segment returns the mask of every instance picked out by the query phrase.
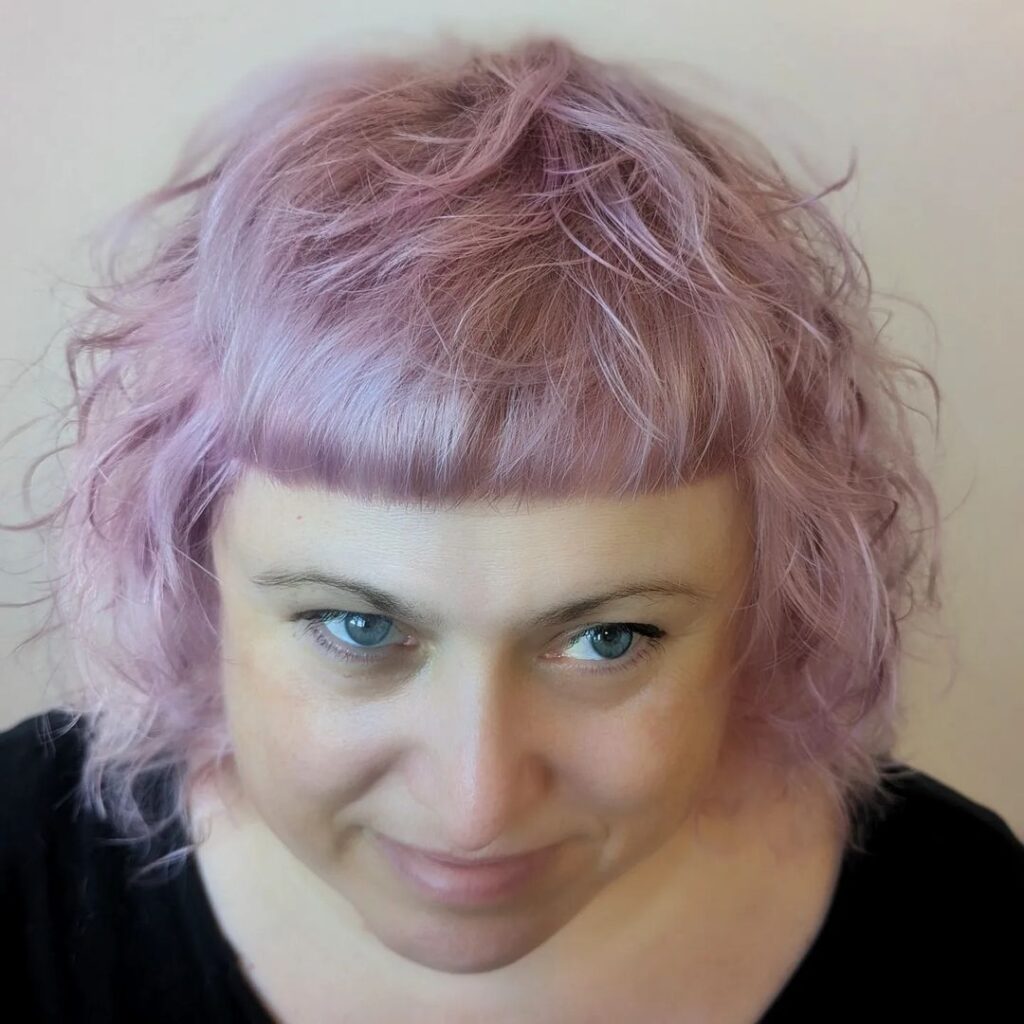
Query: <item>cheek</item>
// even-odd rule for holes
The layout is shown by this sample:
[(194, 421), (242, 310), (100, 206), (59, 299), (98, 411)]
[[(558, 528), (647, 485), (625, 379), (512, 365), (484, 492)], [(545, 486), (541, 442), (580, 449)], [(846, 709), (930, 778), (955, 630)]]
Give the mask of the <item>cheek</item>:
[(644, 686), (617, 707), (595, 712), (581, 712), (579, 722), (546, 739), (549, 747), (557, 747), (557, 765), (568, 781), (568, 790), (609, 816), (627, 817), (688, 807), (712, 778), (726, 730), (731, 695), (728, 684), (729, 654), (723, 625), (712, 620), (676, 646)]
[(234, 745), (236, 770), (247, 798), (276, 832), (305, 847), (325, 834), (337, 809), (355, 803), (381, 773), (380, 745), (369, 744), (358, 713), (340, 713), (320, 696), (314, 696), (293, 671), (279, 669), (271, 656), (232, 657), (224, 664), (224, 694), (228, 724)]
[(717, 759), (725, 722), (725, 703), (711, 692), (682, 686), (650, 691), (608, 716), (598, 717), (561, 737), (559, 770), (570, 782), (570, 788), (594, 808), (611, 817), (625, 818), (686, 808), (709, 778)]

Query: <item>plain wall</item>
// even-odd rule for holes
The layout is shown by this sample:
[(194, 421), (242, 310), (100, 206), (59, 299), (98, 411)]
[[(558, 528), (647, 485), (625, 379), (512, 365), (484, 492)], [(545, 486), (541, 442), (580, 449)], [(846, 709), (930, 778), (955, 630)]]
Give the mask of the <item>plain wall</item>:
[[(403, 45), (441, 30), (492, 43), (544, 28), (565, 34), (595, 55), (635, 61), (742, 121), (770, 145), (781, 163), (800, 172), (792, 146), (811, 157), (820, 182), (840, 178), (854, 149), (859, 164), (853, 184), (827, 200), (867, 259), (875, 287), (919, 303), (925, 312), (882, 296), (877, 303), (894, 314), (886, 333), (899, 349), (923, 360), (943, 392), (941, 447), (932, 446), (923, 420), (922, 457), (940, 491), (944, 509), (945, 615), (957, 645), (955, 676), (950, 645), (912, 636), (903, 672), (913, 714), (897, 751), (904, 759), (995, 809), (1024, 837), (1024, 630), (1021, 625), (1024, 416), (1020, 238), (1024, 237), (1024, 134), (1022, 130), (1024, 6), (1015, 0), (862, 0), (857, 4), (803, 0), (657, 0), (525, 1), (512, 5), (461, 0), (389, 0), (371, 5), (343, 0), (178, 0), (173, 6), (137, 0), (13, 0), (7, 5), (0, 43), (0, 129), (5, 157), (0, 163), (0, 436), (69, 397), (60, 334), (66, 316), (84, 302), (70, 282), (91, 282), (84, 238), (106, 215), (162, 180), (193, 122), (254, 69), (316, 48)], [(42, 619), (38, 608), (0, 609), (0, 729), (51, 705), (66, 661), (59, 638), (14, 653), (13, 647)], [(14, 438), (0, 449), (0, 516), (6, 523), (49, 508), (60, 484), (60, 464), (50, 459), (37, 473), (33, 507), (21, 503), (21, 481), (32, 457), (55, 444), (51, 420)], [(28, 601), (42, 596), (42, 548), (37, 536), (0, 532), (0, 601)]]

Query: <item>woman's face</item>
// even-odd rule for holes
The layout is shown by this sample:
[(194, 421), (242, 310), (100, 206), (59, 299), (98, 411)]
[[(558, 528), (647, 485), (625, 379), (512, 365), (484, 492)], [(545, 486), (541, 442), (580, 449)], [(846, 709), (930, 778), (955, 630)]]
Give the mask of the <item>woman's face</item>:
[[(730, 700), (725, 678), (733, 648), (729, 613), (740, 599), (752, 559), (748, 516), (731, 476), (639, 500), (532, 505), (526, 510), (479, 503), (448, 512), (366, 502), (310, 489), (289, 489), (250, 473), (228, 500), (214, 539), (215, 569), (221, 586), (224, 693), (236, 775), (247, 803), (291, 853), (355, 909), (368, 933), (406, 959), (444, 972), (477, 973), (515, 962), (554, 935), (625, 874), (664, 857), (693, 815), (719, 755)], [(419, 888), (383, 855), (378, 836), (464, 858), (502, 856), (557, 844), (553, 859), (518, 889), (468, 904)], [(701, 593), (639, 593), (542, 621), (541, 615), (585, 599), (652, 581), (685, 583)], [(368, 599), (351, 581), (390, 596), (395, 606)], [(348, 579), (337, 587), (300, 578), (316, 574)]]

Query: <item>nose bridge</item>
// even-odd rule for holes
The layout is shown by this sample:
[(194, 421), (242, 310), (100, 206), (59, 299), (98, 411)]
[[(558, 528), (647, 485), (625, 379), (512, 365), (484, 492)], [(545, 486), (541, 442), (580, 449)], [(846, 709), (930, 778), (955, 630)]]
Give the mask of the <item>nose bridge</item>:
[(430, 695), (425, 737), (431, 805), (446, 830), (445, 838), (455, 852), (470, 854), (498, 844), (513, 831), (543, 790), (548, 769), (544, 751), (538, 749), (536, 730), (532, 729), (534, 710), (528, 684), (492, 658), (458, 656), (439, 666), (426, 686)]

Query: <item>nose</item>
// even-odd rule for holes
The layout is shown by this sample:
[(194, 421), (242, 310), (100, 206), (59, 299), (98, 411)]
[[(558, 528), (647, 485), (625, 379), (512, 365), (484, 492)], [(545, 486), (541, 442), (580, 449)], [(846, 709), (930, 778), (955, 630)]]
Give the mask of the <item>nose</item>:
[(498, 855), (531, 841), (531, 819), (550, 784), (551, 766), (542, 744), (541, 707), (528, 683), (491, 659), (460, 659), (457, 665), (454, 658), (424, 683), (425, 705), (419, 709), (416, 736), (414, 791), (430, 813), (439, 834), (435, 837), (452, 856)]

